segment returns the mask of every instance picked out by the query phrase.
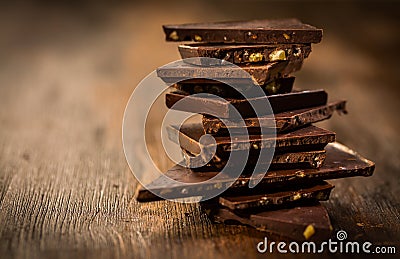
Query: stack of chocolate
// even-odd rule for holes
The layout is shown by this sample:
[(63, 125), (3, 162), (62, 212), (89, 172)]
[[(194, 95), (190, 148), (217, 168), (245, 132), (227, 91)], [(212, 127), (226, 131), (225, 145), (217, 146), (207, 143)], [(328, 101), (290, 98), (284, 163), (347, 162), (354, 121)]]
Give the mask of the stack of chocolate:
[[(332, 229), (326, 209), (319, 202), (328, 199), (333, 186), (324, 180), (356, 176), (371, 176), (375, 165), (343, 145), (335, 142), (335, 133), (318, 127), (311, 124), (330, 118), (334, 112), (345, 113), (345, 101), (328, 101), (327, 94), (324, 90), (302, 90), (293, 88), (295, 78), (290, 74), (300, 69), (303, 62), (311, 52), (311, 44), (321, 42), (322, 30), (293, 19), (287, 20), (261, 20), (241, 22), (172, 25), (164, 26), (167, 41), (196, 41), (197, 43), (180, 45), (179, 50), (184, 62), (159, 68), (156, 73), (165, 83), (174, 83), (166, 97), (167, 108), (202, 114), (202, 120), (195, 122), (186, 122), (182, 126), (170, 125), (170, 139), (181, 146), (188, 167), (177, 165), (166, 172), (167, 176), (179, 182), (192, 184), (184, 187), (178, 183), (171, 185), (157, 179), (144, 189), (139, 189), (137, 201), (151, 201), (159, 199), (154, 193), (165, 193), (170, 199), (200, 196), (205, 192), (219, 188), (235, 181), (227, 190), (216, 198), (200, 203), (214, 222), (234, 222), (251, 226), (285, 238), (299, 240), (328, 238)], [(229, 173), (216, 180), (211, 179), (223, 170), (228, 173), (227, 162), (231, 156), (244, 151), (249, 155), (241, 175), (236, 179), (231, 179)], [(256, 164), (265, 163), (268, 170), (255, 188), (249, 188), (249, 182)], [(260, 150), (274, 148), (273, 161), (259, 161)], [(269, 101), (274, 117), (268, 109), (254, 110), (265, 98)], [(201, 137), (207, 134), (212, 135), (216, 141), (200, 142)], [(257, 90), (262, 89), (262, 95), (254, 95), (255, 86)], [(238, 124), (235, 112), (239, 112), (242, 120)], [(236, 133), (244, 130), (248, 136), (242, 137)], [(246, 71), (247, 78), (237, 70)], [(228, 165), (234, 169), (236, 160)]]

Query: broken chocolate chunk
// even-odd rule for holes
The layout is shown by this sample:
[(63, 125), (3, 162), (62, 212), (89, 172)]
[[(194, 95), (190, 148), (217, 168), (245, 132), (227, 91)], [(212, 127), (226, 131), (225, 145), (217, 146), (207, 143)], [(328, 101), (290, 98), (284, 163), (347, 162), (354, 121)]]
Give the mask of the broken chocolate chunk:
[[(270, 171), (262, 178), (260, 182), (253, 190), (265, 190), (279, 188), (286, 186), (299, 186), (303, 184), (324, 180), (358, 176), (371, 176), (375, 168), (375, 164), (359, 155), (344, 145), (337, 143), (330, 143), (326, 147), (327, 156), (323, 165), (318, 169), (293, 169)], [(221, 175), (224, 179), (214, 180), (210, 180), (219, 173), (219, 171), (199, 172), (195, 172), (178, 164), (166, 172), (165, 175), (176, 181), (172, 184), (165, 183), (164, 178), (155, 179), (144, 188), (139, 189), (137, 195), (137, 200), (143, 202), (152, 201), (161, 199), (157, 194), (162, 192), (166, 196), (171, 199), (188, 197), (203, 196), (203, 193), (216, 188), (220, 188), (224, 185), (230, 186), (226, 194), (236, 193), (237, 194), (250, 189), (248, 185), (251, 179), (250, 175), (241, 175), (238, 179), (232, 178), (227, 174)], [(188, 183), (191, 185), (183, 185), (180, 183)]]
[(319, 43), (322, 38), (322, 30), (310, 25), (303, 23), (296, 19), (266, 20), (257, 20), (230, 22), (196, 23), (188, 24), (166, 25), (163, 26), (167, 41), (190, 41), (216, 43), (260, 43), (264, 44), (299, 43)]
[[(168, 108), (182, 111), (213, 115), (220, 118), (228, 118), (232, 120), (239, 119), (241, 118), (237, 118), (237, 111), (244, 118), (249, 118), (258, 116), (271, 115), (271, 113), (279, 113), (319, 106), (326, 105), (327, 101), (327, 93), (323, 90), (305, 90), (303, 91), (295, 92), (246, 99), (220, 98), (216, 98), (212, 95), (202, 94), (202, 96), (194, 96), (176, 92), (166, 93), (166, 104)], [(266, 99), (268, 100), (272, 111), (266, 108)], [(256, 109), (258, 114), (255, 113), (254, 108)]]
[[(235, 64), (260, 63), (265, 63), (279, 61), (289, 61), (302, 60), (308, 57), (311, 51), (311, 47), (310, 44), (303, 44), (293, 45), (289, 44), (275, 45), (245, 45), (235, 44), (231, 45), (221, 44), (195, 44), (179, 45), (179, 51), (185, 63), (186, 62), (197, 65), (222, 65), (228, 62)], [(210, 59), (192, 59), (197, 57), (206, 57)]]
[(258, 230), (270, 233), (280, 238), (286, 238), (290, 240), (303, 241), (307, 240), (314, 241), (321, 241), (326, 240), (331, 236), (332, 226), (326, 208), (319, 203), (312, 203), (310, 204), (274, 210), (261, 211), (236, 213), (224, 207), (206, 204), (201, 204), (213, 222), (220, 223), (231, 224), (233, 223), (247, 225), (255, 228)]
[[(274, 119), (270, 116), (255, 118), (245, 118), (244, 120), (245, 126), (249, 134), (261, 134), (261, 127), (266, 128), (274, 127), (277, 132), (285, 132), (299, 128), (309, 124), (329, 119), (335, 111), (340, 114), (346, 114), (346, 101), (334, 101), (336, 102), (331, 102), (326, 105), (279, 113), (274, 114)], [(239, 124), (235, 124), (232, 120), (229, 125), (225, 125), (222, 121), (215, 117), (203, 115), (202, 121), (205, 132), (216, 136), (224, 136), (229, 135), (229, 130), (234, 133), (239, 130), (242, 130)]]

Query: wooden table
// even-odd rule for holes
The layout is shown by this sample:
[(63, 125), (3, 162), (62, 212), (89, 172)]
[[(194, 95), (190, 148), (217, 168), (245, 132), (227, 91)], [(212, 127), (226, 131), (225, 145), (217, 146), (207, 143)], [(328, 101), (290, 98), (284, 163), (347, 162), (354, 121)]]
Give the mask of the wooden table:
[[(74, 8), (43, 6), (9, 6), (1, 9), (0, 76), (0, 257), (51, 258), (103, 257), (166, 258), (235, 258), (265, 256), (257, 253), (256, 246), (266, 234), (245, 226), (229, 226), (212, 224), (197, 204), (183, 204), (164, 201), (142, 204), (135, 201), (134, 194), (137, 184), (126, 163), (121, 142), (121, 125), (124, 108), (136, 84), (145, 76), (157, 67), (178, 58), (176, 44), (165, 43), (161, 28), (162, 23), (257, 18), (266, 16), (256, 12), (243, 14), (239, 3), (221, 4), (209, 8), (210, 3), (197, 3), (191, 12), (178, 4), (156, 8), (150, 4), (112, 8), (100, 5), (90, 9), (85, 5)], [(297, 73), (296, 86), (315, 89), (324, 87), (329, 93), (331, 99), (346, 98), (349, 102), (349, 115), (335, 118), (318, 125), (337, 132), (337, 139), (376, 162), (377, 167), (373, 177), (330, 181), (336, 185), (329, 202), (323, 203), (328, 209), (335, 230), (346, 230), (351, 240), (368, 240), (377, 245), (396, 245), (399, 250), (400, 165), (399, 76), (399, 40), (396, 5), (385, 4), (363, 7), (353, 4), (341, 5), (311, 5), (303, 12), (298, 12), (301, 4), (289, 3), (284, 6), (273, 3), (248, 7), (253, 11), (270, 6), (275, 11), (273, 17), (295, 16), (326, 29), (323, 43), (316, 45), (301, 72)], [(167, 159), (160, 154), (153, 157), (160, 167), (166, 169), (169, 165)], [(159, 138), (155, 133), (149, 142), (150, 150), (159, 148)], [(153, 122), (156, 126), (160, 118), (153, 118)], [(314, 15), (323, 12), (327, 15)]]

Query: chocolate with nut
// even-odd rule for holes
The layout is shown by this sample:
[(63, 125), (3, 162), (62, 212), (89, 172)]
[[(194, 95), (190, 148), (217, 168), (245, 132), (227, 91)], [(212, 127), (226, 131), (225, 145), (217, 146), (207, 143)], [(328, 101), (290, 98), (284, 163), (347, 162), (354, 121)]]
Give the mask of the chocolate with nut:
[[(171, 92), (166, 94), (166, 104), (168, 108), (189, 112), (204, 114), (211, 114), (216, 117), (223, 118), (235, 119), (236, 114), (234, 108), (238, 111), (243, 118), (249, 118), (258, 116), (271, 115), (272, 110), (266, 109), (265, 102), (267, 98), (274, 113), (278, 113), (302, 109), (319, 106), (326, 105), (327, 101), (327, 93), (323, 90), (303, 90), (305, 91), (294, 92), (283, 94), (279, 94), (267, 96), (244, 99), (236, 99), (232, 98), (218, 99), (211, 95), (204, 94), (201, 96), (192, 96), (177, 92)], [(257, 115), (254, 111), (253, 107), (257, 108)]]
[[(346, 101), (334, 101), (336, 102), (331, 102), (326, 105), (302, 109), (274, 114), (274, 117), (269, 116), (256, 118), (245, 118), (244, 121), (247, 131), (251, 134), (261, 134), (261, 127), (266, 128), (274, 127), (277, 132), (286, 132), (313, 123), (328, 119), (332, 116), (335, 111), (340, 114), (347, 114), (346, 105)], [(230, 135), (228, 129), (232, 132), (235, 132), (241, 129), (239, 124), (237, 124), (233, 121), (226, 126), (222, 121), (215, 117), (203, 115), (202, 120), (203, 127), (206, 133), (218, 136)]]
[(165, 83), (172, 84), (185, 80), (189, 80), (193, 82), (198, 82), (198, 80), (210, 79), (223, 82), (227, 84), (238, 84), (236, 85), (256, 84), (263, 85), (278, 78), (284, 77), (300, 69), (302, 65), (302, 60), (298, 60), (294, 61), (280, 61), (263, 64), (254, 64), (239, 66), (234, 65), (206, 66), (197, 66), (183, 62), (173, 63), (157, 68), (157, 76), (161, 78)]
[(178, 90), (187, 95), (193, 94), (206, 93), (213, 94), (221, 97), (241, 99), (244, 99), (246, 95), (248, 96), (252, 95), (251, 91), (253, 87), (261, 87), (263, 91), (260, 92), (260, 96), (276, 94), (287, 93), (291, 92), (295, 78), (296, 77), (289, 77), (285, 78), (279, 78), (264, 85), (254, 85), (250, 84), (246, 85), (240, 85), (241, 92), (237, 91), (232, 87), (223, 83), (217, 81), (209, 80), (204, 80), (204, 82), (196, 82), (194, 83), (189, 80), (185, 82), (185, 81), (174, 84), (172, 87)]
[[(182, 58), (187, 62), (198, 65), (222, 65), (227, 62), (235, 64), (258, 63), (265, 63), (279, 61), (289, 61), (302, 60), (308, 57), (311, 51), (311, 44), (299, 44), (295, 45), (291, 44), (273, 45), (263, 45), (259, 44), (255, 45), (245, 45), (237, 44), (239, 45), (207, 44), (195, 44), (179, 45), (178, 48)], [(197, 57), (206, 57), (210, 59), (192, 59)]]
[[(205, 162), (210, 161), (209, 167), (223, 168), (232, 152), (240, 152), (249, 150), (250, 154), (247, 163), (250, 166), (258, 162), (259, 149), (270, 149), (274, 148), (275, 158), (272, 163), (276, 165), (280, 164), (288, 166), (292, 161), (292, 167), (300, 165), (304, 163), (312, 167), (319, 167), (325, 158), (324, 152), (308, 152), (322, 150), (329, 143), (335, 141), (335, 133), (330, 131), (313, 126), (305, 127), (292, 132), (275, 135), (248, 135), (248, 140), (245, 136), (239, 135), (214, 137), (215, 142), (205, 143), (200, 141), (205, 133), (200, 123), (185, 123), (180, 128), (173, 126), (167, 128), (169, 139), (180, 145), (182, 149), (188, 152), (186, 160), (192, 167)], [(235, 165), (234, 160), (232, 165)]]
[[(307, 168), (320, 168), (326, 157), (326, 151), (324, 150), (290, 152), (282, 153), (274, 153), (272, 161), (261, 159), (259, 159), (259, 152), (256, 150), (251, 150), (245, 165), (244, 172), (251, 172), (254, 170), (256, 163), (257, 163), (264, 167), (269, 166), (269, 169), (274, 170), (281, 169), (300, 168), (298, 169)], [(226, 166), (228, 158), (222, 158), (217, 155), (215, 155), (210, 158), (206, 158), (198, 154), (191, 154), (188, 150), (182, 149), (185, 161), (187, 167), (192, 168), (193, 171), (210, 171), (220, 170)], [(240, 166), (240, 162), (232, 159), (229, 166), (233, 167)], [(241, 151), (238, 151), (239, 155)], [(239, 162), (239, 164), (235, 163)]]
[(275, 209), (280, 206), (296, 203), (301, 203), (307, 201), (327, 201), (334, 186), (324, 181), (316, 184), (297, 187), (283, 188), (277, 191), (266, 191), (260, 194), (256, 194), (252, 193), (248, 194), (242, 194), (238, 196), (230, 196), (222, 194), (218, 199), (218, 203), (222, 206), (226, 207), (233, 211), (242, 210), (267, 209)]
[[(347, 147), (338, 143), (331, 143), (326, 146), (327, 156), (323, 165), (318, 169), (293, 169), (270, 171), (262, 178), (260, 182), (253, 190), (256, 192), (257, 190), (262, 191), (290, 186), (298, 186), (309, 183), (316, 182), (323, 180), (349, 177), (360, 176), (372, 176), (375, 166), (375, 164), (359, 155)], [(157, 194), (163, 193), (164, 197), (171, 199), (189, 197), (201, 196), (211, 190), (220, 188), (227, 184), (230, 188), (226, 191), (226, 195), (239, 194), (249, 190), (248, 184), (252, 178), (248, 175), (241, 175), (238, 179), (233, 178), (227, 174), (221, 174), (221, 179), (216, 180), (212, 178), (218, 174), (220, 171), (196, 172), (177, 164), (164, 174), (174, 180), (174, 184), (166, 183), (163, 178), (158, 178), (154, 180), (146, 188), (139, 188), (137, 195), (137, 200), (143, 202), (153, 201), (162, 199)], [(190, 185), (184, 185), (180, 183), (186, 183)]]
[(195, 23), (189, 24), (165, 25), (163, 27), (167, 41), (190, 41), (216, 43), (251, 43), (274, 44), (301, 43), (319, 43), (322, 38), (322, 30), (310, 25), (303, 23), (296, 19), (266, 20), (256, 20), (232, 22)]
[(224, 207), (201, 203), (204, 210), (209, 216), (213, 222), (217, 223), (234, 224), (241, 224), (253, 227), (260, 231), (263, 231), (272, 234), (274, 238), (302, 241), (308, 240), (313, 241), (325, 241), (331, 236), (332, 227), (327, 210), (319, 203), (313, 203), (300, 206), (291, 207), (275, 210), (260, 211), (236, 213)]

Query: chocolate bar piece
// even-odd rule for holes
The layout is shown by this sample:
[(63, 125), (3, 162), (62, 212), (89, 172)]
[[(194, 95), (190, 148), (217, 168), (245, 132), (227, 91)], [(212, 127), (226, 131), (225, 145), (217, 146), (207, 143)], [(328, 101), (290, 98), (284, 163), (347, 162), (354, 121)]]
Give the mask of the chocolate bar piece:
[(322, 38), (322, 30), (310, 25), (303, 23), (296, 19), (283, 19), (281, 20), (257, 20), (230, 22), (198, 23), (171, 25), (164, 25), (163, 28), (167, 41), (190, 41), (216, 43), (258, 43), (269, 44), (302, 43), (319, 43)]
[(328, 200), (332, 189), (335, 187), (327, 182), (322, 182), (315, 185), (309, 186), (305, 186), (299, 189), (300, 188), (282, 190), (275, 192), (269, 192), (261, 194), (244, 195), (234, 196), (227, 196), (223, 194), (218, 199), (219, 204), (230, 209), (234, 211), (239, 210), (260, 209), (261, 208), (265, 209), (269, 208), (273, 208), (277, 206), (284, 205), (296, 202), (297, 203), (312, 200), (324, 201)]
[[(206, 94), (202, 96), (197, 96), (185, 95), (181, 93), (173, 92), (166, 94), (166, 104), (168, 108), (183, 111), (204, 114), (211, 114), (220, 118), (226, 118), (235, 119), (236, 114), (234, 108), (239, 112), (242, 117), (247, 118), (255, 117), (259, 116), (270, 115), (272, 112), (265, 108), (265, 98), (268, 100), (272, 109), (275, 114), (295, 110), (319, 106), (326, 105), (327, 101), (327, 93), (323, 90), (304, 90), (306, 91), (294, 92), (285, 94), (281, 94), (245, 99), (240, 99), (226, 98), (222, 100)], [(253, 107), (256, 107), (258, 114), (255, 114)]]
[[(241, 99), (244, 99), (244, 94), (245, 95), (249, 96), (253, 93), (250, 93), (252, 86), (250, 85), (246, 85), (241, 88), (243, 95), (238, 91), (228, 85), (222, 83), (217, 81), (210, 80), (209, 82), (200, 83), (182, 82), (177, 83), (171, 86), (187, 95), (194, 94), (207, 93), (216, 95), (222, 97)], [(260, 85), (263, 91), (260, 92), (261, 96), (267, 95), (287, 93), (291, 92), (295, 78), (296, 77), (289, 77), (285, 78), (279, 78), (264, 85)], [(253, 87), (258, 87), (257, 85), (253, 85)]]
[[(316, 151), (305, 151), (285, 153), (275, 153), (270, 164), (262, 159), (258, 160), (260, 155), (256, 152), (250, 152), (249, 157), (244, 168), (243, 172), (253, 172), (255, 163), (260, 163), (265, 169), (267, 165), (272, 170), (282, 169), (299, 168), (299, 169), (306, 168), (320, 168), (326, 157), (326, 150), (318, 150)], [(194, 171), (213, 171), (220, 170), (226, 166), (227, 166), (227, 159), (220, 158), (216, 155), (211, 158), (206, 160), (200, 155), (195, 155), (183, 149), (182, 151), (184, 155), (186, 166), (190, 168)], [(230, 166), (235, 167), (241, 164), (237, 165), (235, 160), (232, 160)]]
[[(326, 158), (325, 151), (322, 149), (329, 143), (335, 141), (335, 133), (313, 126), (306, 127), (293, 132), (269, 136), (267, 135), (249, 135), (250, 144), (244, 137), (235, 135), (231, 144), (230, 138), (225, 136), (219, 137), (215, 137), (215, 144), (200, 143), (200, 139), (205, 133), (200, 124), (196, 123), (187, 123), (182, 125), (180, 130), (175, 126), (170, 126), (167, 130), (169, 138), (174, 142), (181, 145), (185, 157), (186, 165), (196, 171), (215, 170), (224, 168), (227, 164), (228, 159), (232, 152), (239, 154), (237, 157), (246, 156), (243, 151), (250, 150), (243, 173), (252, 172), (257, 162), (266, 169), (269, 165), (269, 161), (259, 160), (259, 152), (261, 148), (270, 148), (275, 147), (275, 152), (272, 160), (270, 169), (307, 168), (319, 168)], [(229, 166), (235, 167), (241, 165), (242, 162), (234, 159), (230, 161)], [(275, 144), (271, 143), (274, 138)], [(214, 148), (217, 151), (213, 153)]]
[(230, 223), (237, 223), (253, 227), (260, 231), (265, 231), (281, 239), (282, 238), (292, 240), (303, 241), (307, 240), (314, 241), (319, 241), (328, 240), (331, 234), (332, 226), (326, 208), (319, 203), (312, 204), (276, 210), (271, 210), (262, 212), (235, 213), (226, 208), (220, 207), (215, 207), (211, 210), (206, 204), (205, 210), (213, 222), (229, 224)]
[(200, 143), (201, 137), (205, 134), (201, 123), (184, 123), (179, 130), (178, 126), (171, 126), (167, 128), (169, 139), (178, 144), (180, 144), (181, 148), (193, 154), (200, 154), (204, 159), (209, 160), (214, 155), (213, 152), (216, 148), (215, 155), (221, 158), (227, 158), (230, 152), (247, 150), (254, 151), (261, 149), (266, 149), (275, 148), (275, 153), (295, 152), (304, 151), (321, 150), (329, 143), (335, 141), (335, 133), (312, 125), (291, 132), (274, 135), (248, 135), (248, 140), (245, 136), (239, 135), (234, 135), (232, 141), (229, 136), (224, 136), (214, 137), (215, 142), (207, 143)]
[[(330, 143), (326, 147), (327, 156), (323, 165), (318, 169), (292, 169), (272, 171), (268, 172), (254, 189), (265, 190), (279, 188), (286, 186), (294, 186), (323, 180), (341, 178), (359, 176), (372, 176), (375, 167), (374, 163), (362, 157), (347, 147), (338, 143)], [(142, 188), (138, 190), (137, 196), (137, 200), (143, 202), (147, 201), (160, 200), (157, 194), (161, 193), (171, 199), (189, 197), (201, 196), (210, 190), (226, 185), (230, 186), (226, 193), (227, 195), (233, 193), (237, 194), (247, 190), (251, 177), (247, 175), (241, 175), (239, 178), (235, 179), (226, 174), (221, 175), (224, 179), (214, 180), (209, 180), (219, 173), (218, 171), (210, 172), (194, 172), (187, 168), (177, 165), (168, 170), (165, 175), (176, 181), (172, 184), (166, 184), (163, 177), (156, 179), (147, 186), (147, 189)], [(179, 183), (188, 183), (191, 185), (183, 185)], [(204, 183), (207, 180), (211, 181)]]
[[(310, 44), (296, 45), (287, 44), (279, 45), (235, 45), (210, 44), (195, 44), (179, 45), (179, 51), (184, 61), (197, 65), (222, 65), (227, 62), (235, 64), (258, 63), (265, 63), (279, 61), (287, 61), (302, 60), (308, 57), (311, 51), (311, 47)], [(192, 59), (196, 57), (207, 57), (211, 59)]]
[[(331, 102), (326, 105), (285, 112), (274, 114), (274, 118), (270, 117), (250, 118), (245, 118), (244, 121), (249, 134), (260, 134), (262, 128), (275, 127), (276, 132), (286, 132), (306, 125), (324, 120), (329, 119), (335, 111), (341, 114), (346, 114), (346, 101), (334, 101), (336, 102)], [(230, 135), (228, 129), (233, 133), (242, 128), (233, 122), (229, 125), (225, 125), (222, 121), (215, 117), (204, 115), (202, 119), (203, 127), (206, 133), (218, 136)]]
[(241, 66), (232, 65), (216, 66), (198, 66), (182, 62), (173, 63), (157, 68), (157, 76), (161, 78), (166, 83), (171, 84), (186, 80), (191, 80), (196, 83), (196, 79), (209, 79), (221, 81), (228, 84), (255, 84), (263, 85), (278, 78), (287, 76), (287, 75), (300, 69), (302, 65), (302, 60), (298, 60), (294, 61), (282, 61), (263, 64), (253, 64)]

